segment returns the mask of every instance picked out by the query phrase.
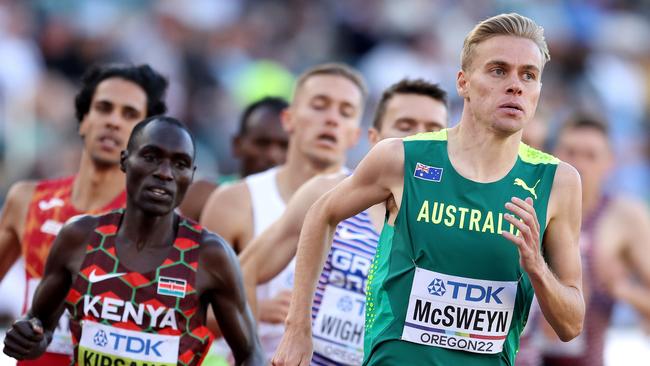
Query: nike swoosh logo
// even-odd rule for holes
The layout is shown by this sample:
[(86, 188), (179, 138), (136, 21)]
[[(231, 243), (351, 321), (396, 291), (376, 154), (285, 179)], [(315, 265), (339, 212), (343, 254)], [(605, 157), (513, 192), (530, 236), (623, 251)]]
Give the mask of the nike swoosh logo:
[(48, 201), (43, 200), (39, 201), (38, 206), (41, 211), (46, 211), (55, 207), (60, 207), (64, 205), (64, 203), (61, 199), (54, 197), (56, 198), (53, 198)]
[(344, 227), (339, 230), (338, 231), (338, 235), (341, 239), (348, 240), (356, 240), (354, 239), (363, 240), (368, 240), (368, 236), (363, 234), (351, 232), (347, 227)]
[(88, 279), (90, 283), (95, 283), (103, 281), (109, 279), (119, 277), (127, 273), (110, 273), (102, 275), (97, 275), (95, 269), (93, 269)]

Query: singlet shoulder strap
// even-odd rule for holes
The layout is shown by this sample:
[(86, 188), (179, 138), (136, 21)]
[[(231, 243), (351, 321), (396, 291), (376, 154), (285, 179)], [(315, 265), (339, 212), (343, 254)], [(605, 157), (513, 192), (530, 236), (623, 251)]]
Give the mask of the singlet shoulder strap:
[(196, 272), (198, 268), (198, 257), (201, 240), (202, 238), (203, 228), (198, 224), (192, 220), (181, 216), (179, 224), (177, 236), (174, 243), (174, 247), (180, 252), (185, 263)]
[(98, 217), (98, 222), (97, 226), (94, 231), (99, 234), (104, 236), (109, 235), (115, 235), (119, 226), (122, 216), (124, 212), (124, 209), (119, 209), (107, 213)]

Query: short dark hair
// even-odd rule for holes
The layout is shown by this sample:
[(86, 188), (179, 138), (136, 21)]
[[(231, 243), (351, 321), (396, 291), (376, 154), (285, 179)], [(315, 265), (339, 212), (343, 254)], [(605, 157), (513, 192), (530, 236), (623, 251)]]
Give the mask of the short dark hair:
[(413, 80), (409, 79), (402, 79), (385, 90), (382, 95), (377, 107), (373, 122), (373, 127), (378, 130), (381, 129), (382, 121), (389, 101), (397, 94), (412, 94), (426, 96), (441, 102), (446, 107), (448, 106), (447, 95), (446, 91), (441, 88), (438, 84), (434, 84), (422, 79), (417, 79)]
[(585, 113), (580, 112), (575, 114), (568, 119), (562, 126), (559, 131), (558, 136), (559, 136), (566, 131), (570, 130), (579, 129), (591, 129), (601, 133), (606, 139), (609, 139), (609, 126), (605, 121), (601, 119), (596, 116)]
[(135, 148), (135, 140), (141, 135), (144, 128), (149, 124), (155, 122), (167, 123), (168, 124), (179, 128), (185, 131), (190, 137), (192, 142), (193, 150), (193, 159), (196, 154), (196, 144), (195, 139), (191, 131), (187, 125), (179, 120), (175, 118), (167, 116), (158, 115), (154, 115), (143, 120), (134, 126), (128, 141), (126, 149), (130, 154)]
[(248, 131), (248, 121), (250, 117), (257, 109), (268, 108), (279, 115), (280, 113), (288, 107), (288, 103), (285, 99), (278, 97), (265, 97), (247, 106), (244, 110), (240, 119), (238, 136), (244, 136)]
[(81, 88), (75, 98), (75, 114), (79, 124), (89, 111), (92, 99), (94, 95), (98, 84), (109, 78), (121, 78), (132, 82), (140, 86), (146, 94), (147, 98), (147, 109), (146, 117), (163, 114), (167, 111), (167, 107), (164, 98), (168, 83), (164, 77), (148, 65), (144, 64), (139, 66), (115, 64), (109, 64), (105, 65), (96, 65), (92, 67), (82, 76), (81, 83)]
[(342, 63), (326, 63), (317, 65), (303, 72), (298, 78), (294, 91), (294, 100), (295, 98), (295, 94), (306, 81), (313, 76), (322, 75), (330, 75), (339, 76), (347, 79), (356, 85), (361, 93), (362, 97), (362, 104), (366, 98), (368, 93), (366, 84), (362, 75), (353, 68)]

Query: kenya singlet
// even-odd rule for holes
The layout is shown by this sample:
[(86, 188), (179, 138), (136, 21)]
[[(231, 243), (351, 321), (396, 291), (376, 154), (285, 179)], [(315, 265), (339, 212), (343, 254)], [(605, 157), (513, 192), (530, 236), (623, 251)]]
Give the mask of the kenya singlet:
[(324, 366), (337, 365), (361, 365), (363, 357), (363, 340), (366, 284), (371, 262), (375, 254), (379, 236), (374, 227), (367, 211), (364, 211), (339, 223), (335, 232), (331, 248), (316, 288), (312, 310), (314, 354), (312, 360), (312, 365)]
[(75, 346), (74, 365), (103, 366), (147, 366), (174, 365), (192, 366), (199, 365), (211, 342), (211, 335), (205, 324), (205, 315), (200, 312), (200, 300), (195, 289), (195, 285), (202, 228), (186, 219), (180, 219), (174, 243), (162, 264), (150, 272), (142, 273), (132, 271), (123, 266), (117, 257), (115, 239), (123, 214), (123, 209), (100, 217), (98, 224), (89, 240), (81, 269), (66, 299), (66, 305), (71, 315), (71, 330)]
[[(71, 201), (72, 190), (74, 183), (75, 175), (64, 178), (40, 181), (36, 187), (29, 206), (22, 238), (22, 252), (25, 262), (26, 287), (23, 311), (25, 314), (29, 310), (34, 293), (43, 275), (46, 260), (53, 242), (60, 229), (67, 220), (74, 216), (86, 213), (92, 214), (105, 212), (125, 206), (126, 196), (124, 190), (111, 202), (100, 210), (92, 212), (81, 212), (76, 210)], [(70, 336), (67, 313), (64, 313), (59, 322), (47, 351), (49, 353), (72, 355), (72, 344)], [(46, 354), (37, 360), (23, 362), (30, 365), (41, 364), (51, 366), (59, 364), (69, 365), (69, 358), (64, 358), (59, 363)]]
[(521, 143), (516, 163), (506, 176), (492, 183), (480, 183), (468, 180), (456, 172), (449, 160), (447, 152), (447, 130), (422, 134), (404, 139), (404, 187), (400, 209), (394, 226), (385, 225), (369, 277), (366, 317), (365, 365), (512, 365), (519, 345), (519, 337), (524, 327), (533, 295), (533, 288), (525, 271), (520, 267), (517, 247), (499, 234), (504, 230), (516, 234), (516, 229), (504, 219), (503, 215), (508, 212), (504, 206), (514, 196), (521, 198), (531, 197), (541, 226), (540, 240), (546, 227), (547, 207), (558, 160)]

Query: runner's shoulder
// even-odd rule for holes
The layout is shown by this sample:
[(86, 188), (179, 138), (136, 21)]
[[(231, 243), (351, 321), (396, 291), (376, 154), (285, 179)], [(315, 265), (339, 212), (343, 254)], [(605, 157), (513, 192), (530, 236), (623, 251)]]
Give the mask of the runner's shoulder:
[(581, 179), (579, 174), (577, 170), (571, 165), (563, 161), (559, 161), (556, 171), (553, 185), (553, 189), (567, 190), (571, 192), (575, 192), (580, 189), (581, 185)]
[(29, 204), (36, 189), (39, 183), (38, 181), (28, 180), (22, 180), (24, 181), (19, 181), (12, 184), (7, 194), (6, 202), (5, 207), (16, 207), (25, 206)]
[(370, 151), (364, 160), (369, 161), (370, 163), (378, 168), (385, 169), (392, 169), (396, 168), (395, 165), (399, 165), (399, 169), (401, 170), (404, 159), (404, 151), (403, 140), (399, 138), (387, 138), (377, 143)]
[(88, 239), (98, 226), (99, 222), (99, 216), (95, 215), (78, 215), (69, 219), (63, 226), (57, 235), (56, 241), (60, 243), (59, 245), (63, 247), (67, 250), (75, 248), (81, 245), (87, 244)]
[(632, 224), (647, 225), (647, 221), (650, 214), (648, 206), (642, 199), (630, 195), (620, 194), (612, 198), (610, 208), (609, 208), (615, 217), (619, 218), (621, 223), (626, 226)]
[(210, 262), (227, 260), (229, 258), (236, 258), (236, 255), (230, 244), (223, 238), (219, 235), (213, 232), (203, 228), (201, 235), (201, 240), (200, 244), (201, 256), (210, 261)]
[(246, 206), (250, 206), (250, 192), (245, 181), (242, 180), (233, 184), (216, 187), (209, 196), (204, 207), (201, 215), (202, 219), (202, 223), (210, 221), (210, 216), (218, 212), (222, 212), (226, 211), (230, 214), (237, 214), (241, 212), (246, 212)]

